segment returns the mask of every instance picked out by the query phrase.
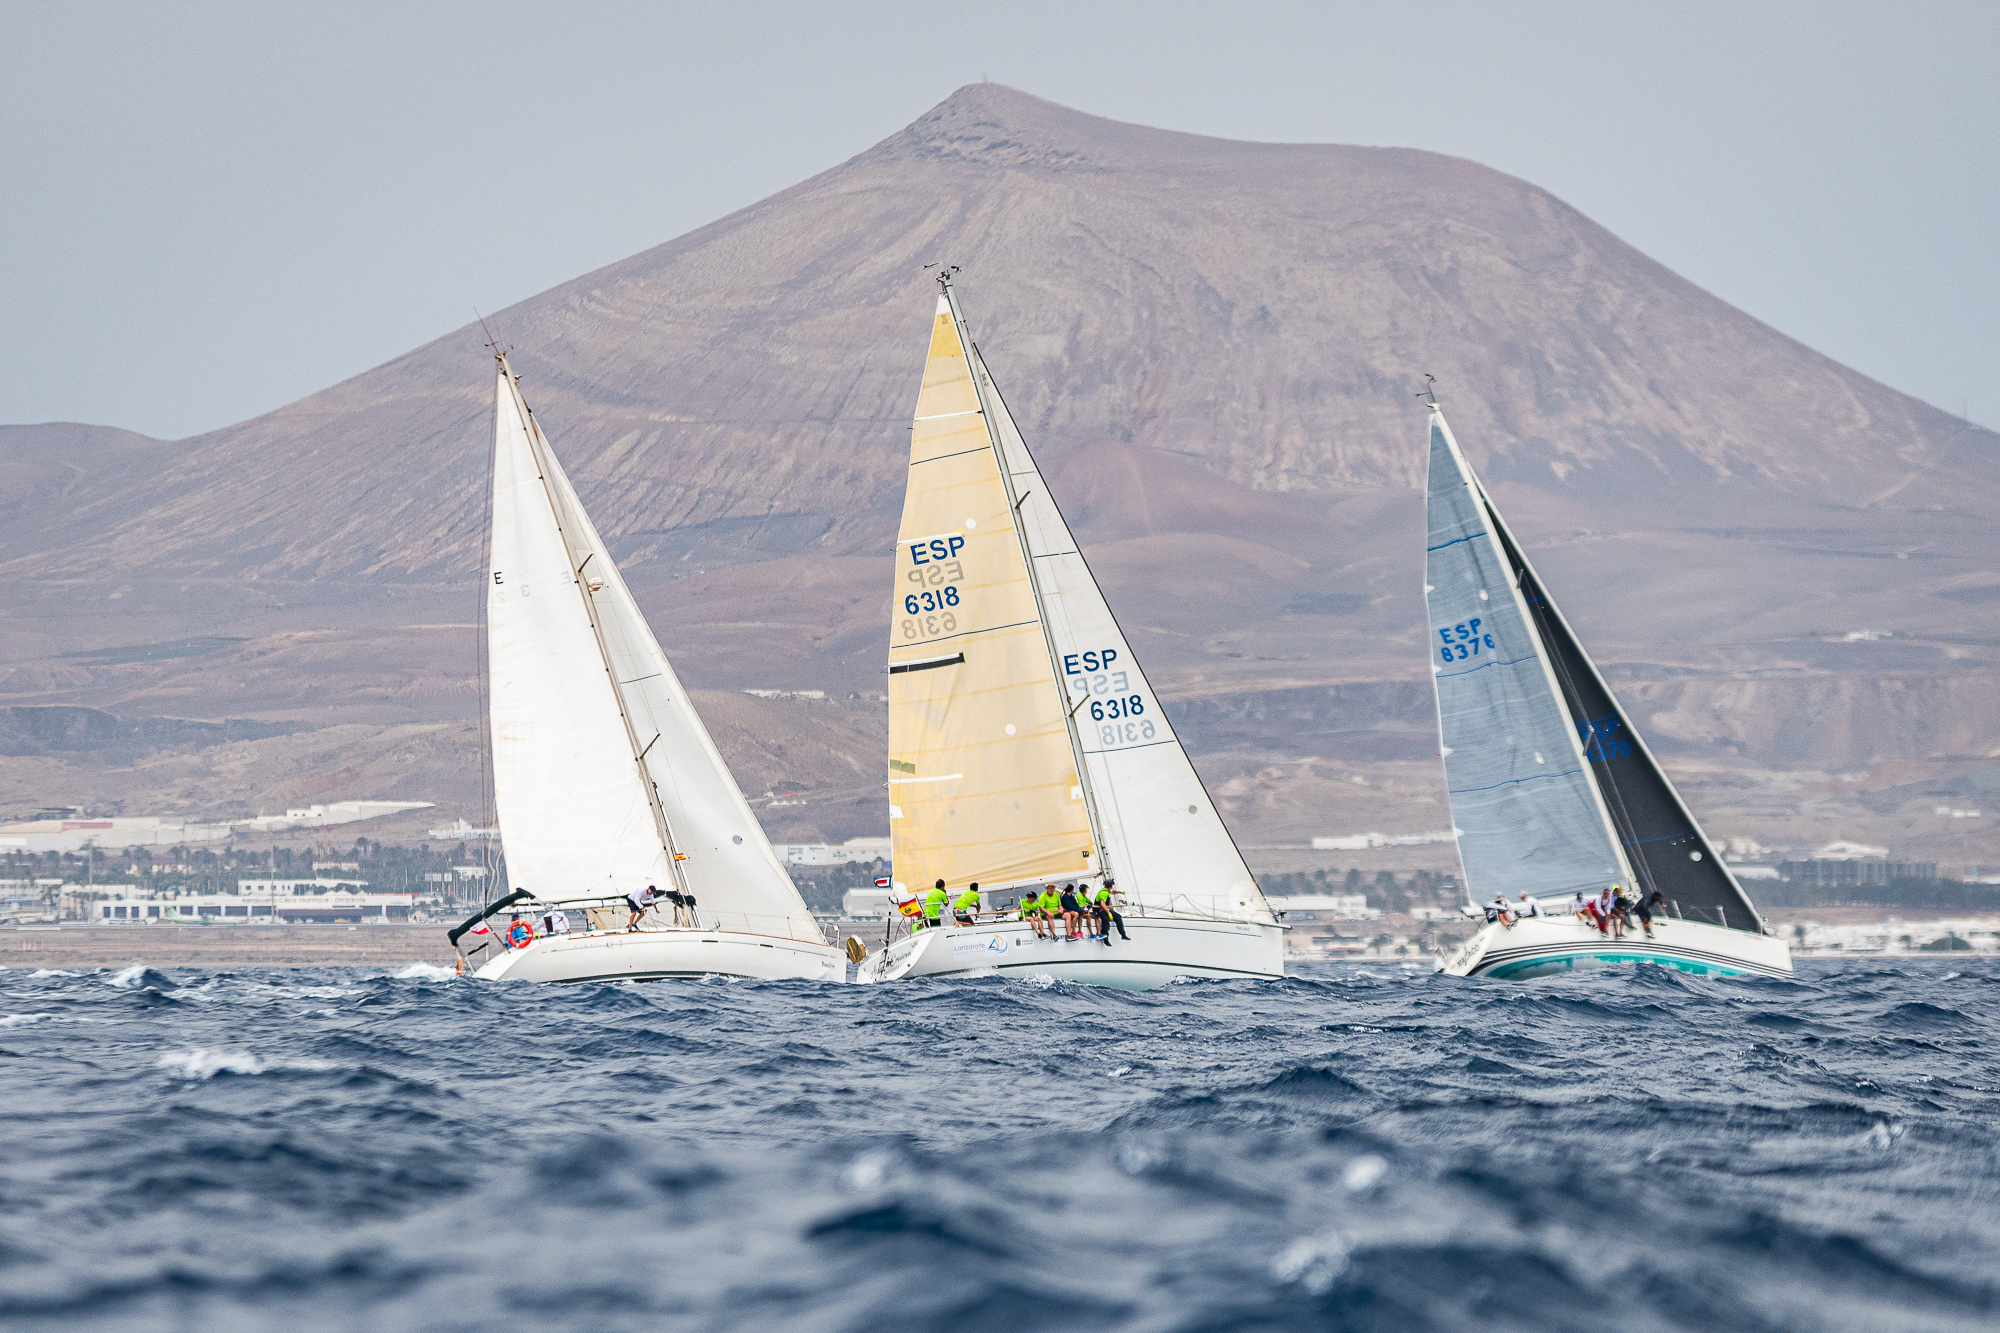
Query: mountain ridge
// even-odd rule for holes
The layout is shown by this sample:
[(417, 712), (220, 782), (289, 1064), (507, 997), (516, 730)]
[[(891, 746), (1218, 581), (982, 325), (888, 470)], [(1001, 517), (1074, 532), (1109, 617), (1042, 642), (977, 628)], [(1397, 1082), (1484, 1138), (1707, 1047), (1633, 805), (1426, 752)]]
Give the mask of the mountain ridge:
[[(679, 669), (696, 688), (879, 689), (888, 563), (932, 289), (923, 265), (956, 262), (971, 326), (1147, 668), (1167, 696), (1195, 702), (1189, 740), (1243, 755), (1242, 783), (1289, 754), (1286, 692), (1356, 686), (1351, 697), (1402, 700), (1423, 677), (1421, 570), (1422, 373), (1434, 372), (1456, 432), (1595, 654), (1689, 673), (1693, 683), (1635, 683), (1693, 755), (1798, 764), (1963, 757), (1975, 728), (1920, 726), (1900, 700), (1922, 697), (1961, 708), (1989, 682), (1981, 646), (1993, 622), (1984, 514), (2000, 497), (1992, 435), (1838, 365), (1673, 274), (1544, 190), (1468, 161), (1404, 148), (1244, 143), (1109, 121), (980, 83), (848, 160), (733, 214), (490, 315), (557, 450)], [(45, 473), (34, 522), (0, 534), (0, 615), (10, 627), (0, 702), (319, 721), (383, 729), (465, 718), (480, 557), (492, 363), (473, 324), (266, 415), (177, 443), (103, 440), (100, 472)], [(63, 653), (192, 633), (244, 636), (246, 645), (178, 666), (81, 664)], [(1819, 742), (1741, 711), (1844, 709)], [(1921, 654), (1867, 642), (1852, 650), (1822, 639), (1873, 627), (1921, 637)], [(1398, 715), (1379, 740), (1341, 741), (1357, 754), (1404, 755), (1414, 720)]]

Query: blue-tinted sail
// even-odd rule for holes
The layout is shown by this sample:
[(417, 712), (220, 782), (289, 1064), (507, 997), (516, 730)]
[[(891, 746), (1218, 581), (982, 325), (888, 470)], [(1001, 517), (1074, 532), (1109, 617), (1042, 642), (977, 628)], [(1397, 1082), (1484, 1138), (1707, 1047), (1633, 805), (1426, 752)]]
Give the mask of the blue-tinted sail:
[(1541, 896), (1566, 896), (1578, 888), (1595, 891), (1627, 874), (1608, 817), (1498, 532), (1498, 523), (1438, 410), (1431, 410), (1426, 577), (1430, 629), (1427, 644), (1437, 691), (1441, 736), (1451, 810), (1468, 887), (1476, 899), (1529, 892)]

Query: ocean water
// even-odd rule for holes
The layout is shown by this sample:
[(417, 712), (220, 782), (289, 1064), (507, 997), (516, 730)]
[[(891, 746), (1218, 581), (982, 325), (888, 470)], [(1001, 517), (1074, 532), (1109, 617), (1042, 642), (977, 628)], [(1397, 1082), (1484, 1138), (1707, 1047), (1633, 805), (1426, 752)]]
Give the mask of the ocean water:
[(0, 1324), (9, 1329), (1064, 1330), (1384, 1329), (1993, 1329), (2000, 1315), (2000, 962), (1895, 960), (1803, 961), (1794, 982), (1704, 980), (1643, 966), (1514, 983), (1439, 978), (1412, 967), (1328, 965), (1279, 983), (1195, 982), (1141, 994), (985, 976), (874, 988), (712, 981), (556, 988), (458, 981), (435, 969), (0, 972)]

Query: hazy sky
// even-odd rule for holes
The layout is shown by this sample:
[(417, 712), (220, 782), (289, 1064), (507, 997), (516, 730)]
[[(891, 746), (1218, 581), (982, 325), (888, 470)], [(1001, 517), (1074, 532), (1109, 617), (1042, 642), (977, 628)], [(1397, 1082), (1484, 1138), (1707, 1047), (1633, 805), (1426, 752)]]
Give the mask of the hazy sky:
[(178, 438), (260, 413), (364, 370), (488, 311), (685, 232), (852, 156), (982, 76), (1113, 119), (1246, 139), (1411, 146), (1462, 155), (1545, 187), (1668, 266), (1804, 343), (1945, 409), (2000, 424), (2000, 81), (2000, 5), (1981, 3), (1460, 4), (1063, 3), (810, 5), (228, 4), (39, 4), (10, 0), (0, 58), (0, 309), (0, 421), (86, 420)]

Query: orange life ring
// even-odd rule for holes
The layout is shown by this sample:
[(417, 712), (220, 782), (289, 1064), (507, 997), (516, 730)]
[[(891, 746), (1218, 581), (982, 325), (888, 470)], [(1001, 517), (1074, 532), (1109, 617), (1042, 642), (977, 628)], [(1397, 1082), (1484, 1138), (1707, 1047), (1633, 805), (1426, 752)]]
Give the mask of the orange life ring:
[(510, 925), (506, 933), (506, 941), (509, 948), (526, 948), (534, 939), (533, 927), (524, 922), (517, 922)]

